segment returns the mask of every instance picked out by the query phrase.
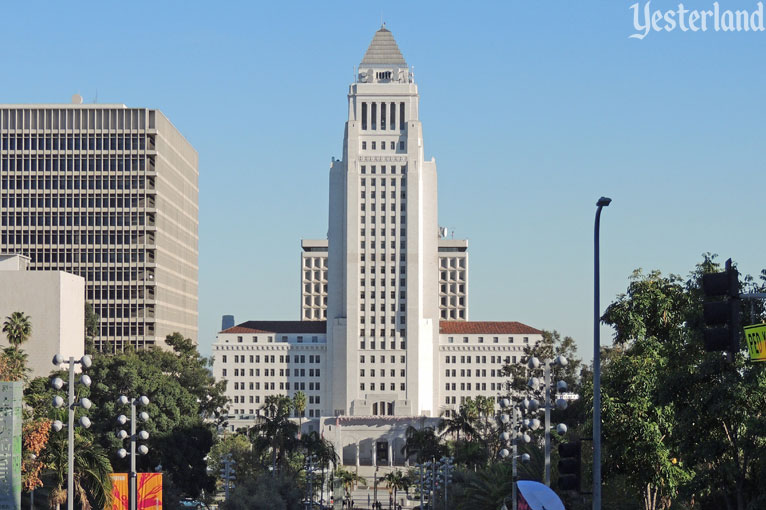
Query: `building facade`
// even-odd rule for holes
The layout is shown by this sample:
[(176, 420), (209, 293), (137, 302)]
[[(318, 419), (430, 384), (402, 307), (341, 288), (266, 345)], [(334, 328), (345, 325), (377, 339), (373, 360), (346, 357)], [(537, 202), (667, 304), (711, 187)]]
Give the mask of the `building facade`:
[[(84, 353), (84, 309), (85, 283), (82, 277), (61, 271), (30, 271), (30, 258), (20, 255), (0, 255), (0, 322), (15, 312), (22, 312), (29, 317), (32, 328), (30, 337), (20, 348), (27, 354), (30, 377), (47, 377), (54, 368), (52, 361), (54, 355), (60, 354), (66, 358), (73, 357), (80, 360)], [(0, 333), (0, 348), (8, 347), (8, 340), (5, 334)]]
[[(468, 240), (439, 239), (438, 246), (439, 276), (438, 282), (439, 290), (439, 307), (441, 320), (468, 320)], [(303, 239), (301, 243), (301, 299), (300, 312), (301, 320), (327, 320), (327, 300), (328, 240), (311, 240)]]
[(249, 321), (221, 331), (213, 345), (215, 377), (228, 380), (227, 394), (231, 400), (229, 424), (232, 430), (253, 423), (265, 398), (271, 395), (290, 395), (303, 390), (309, 398), (307, 428), (319, 431), (333, 441), (345, 464), (400, 464), (406, 462), (401, 453), (406, 427), (416, 423), (434, 425), (441, 417), (452, 415), (467, 398), (504, 394), (503, 366), (521, 361), (524, 348), (542, 340), (542, 331), (517, 322), (473, 322), (468, 320), (468, 241), (448, 239), (437, 223), (437, 177), (435, 160), (425, 158), (423, 128), (419, 116), (419, 93), (410, 70), (391, 33), (384, 26), (377, 31), (359, 67), (359, 75), (348, 91), (348, 114), (343, 141), (343, 157), (330, 163), (328, 240), (302, 240), (300, 321)]
[(95, 340), (97, 348), (121, 350), (129, 344), (140, 348), (163, 344), (165, 335), (177, 331), (197, 341), (198, 233), (198, 158), (195, 150), (160, 111), (117, 104), (83, 104), (77, 98), (73, 104), (0, 104), (0, 244), (5, 252), (25, 254), (31, 261), (31, 270), (60, 270), (85, 277), (86, 298), (100, 317), (99, 333)]

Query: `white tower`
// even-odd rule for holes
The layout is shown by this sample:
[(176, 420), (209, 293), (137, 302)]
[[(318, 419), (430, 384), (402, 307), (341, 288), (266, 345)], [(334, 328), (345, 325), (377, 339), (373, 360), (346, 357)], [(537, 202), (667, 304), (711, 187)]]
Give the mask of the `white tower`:
[(418, 90), (411, 73), (390, 31), (383, 25), (376, 33), (360, 65), (356, 82), (350, 85), (342, 161), (333, 161), (330, 173), (328, 302), (327, 327), (331, 372), (331, 408), (335, 414), (412, 416), (435, 414), (437, 345), (439, 332), (437, 186), (435, 161), (424, 161), (422, 130), (418, 115)]

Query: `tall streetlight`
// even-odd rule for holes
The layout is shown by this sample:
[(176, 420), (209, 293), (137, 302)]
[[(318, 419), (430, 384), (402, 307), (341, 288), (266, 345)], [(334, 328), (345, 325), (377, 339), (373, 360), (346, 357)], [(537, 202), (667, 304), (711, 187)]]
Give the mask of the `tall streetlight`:
[(601, 197), (597, 202), (597, 211), (595, 216), (594, 233), (594, 350), (593, 363), (594, 367), (593, 382), (594, 403), (593, 414), (593, 503), (592, 510), (601, 510), (601, 405), (600, 382), (600, 312), (599, 293), (600, 285), (599, 262), (599, 229), (601, 212), (603, 207), (609, 206), (612, 200), (606, 197)]
[[(79, 402), (75, 403), (75, 382), (74, 373), (76, 364), (81, 364), (84, 369), (93, 365), (90, 356), (84, 355), (79, 361), (72, 357), (67, 360), (60, 354), (56, 354), (53, 358), (53, 363), (57, 368), (64, 363), (68, 363), (68, 398), (66, 403), (68, 408), (68, 462), (67, 485), (67, 510), (73, 510), (74, 494), (73, 472), (74, 468), (74, 427), (75, 407), (81, 407), (87, 410), (93, 405), (87, 397), (81, 398)], [(56, 376), (51, 382), (53, 388), (58, 391), (63, 387), (64, 381)], [(59, 408), (65, 405), (64, 399), (57, 394), (53, 399), (53, 406)], [(91, 422), (87, 416), (82, 416), (79, 421), (79, 425), (85, 428), (90, 428)], [(92, 382), (88, 375), (83, 374), (79, 382), (88, 388)], [(52, 424), (53, 431), (59, 432), (63, 427), (63, 423), (56, 419)]]
[[(136, 448), (136, 444), (139, 439), (145, 441), (149, 438), (149, 433), (144, 430), (136, 433), (137, 416), (136, 409), (138, 405), (145, 406), (149, 405), (149, 399), (145, 395), (135, 399), (129, 399), (126, 395), (121, 395), (116, 402), (120, 405), (126, 405), (130, 404), (131, 408), (130, 429), (130, 462), (129, 485), (129, 510), (136, 510), (137, 506), (137, 494), (136, 451), (137, 449), (139, 454), (144, 455), (148, 453), (148, 447), (142, 444)], [(148, 421), (149, 417), (147, 412), (143, 411), (138, 414), (138, 418), (143, 422)], [(128, 433), (124, 430), (117, 431), (117, 437), (122, 440), (128, 438)], [(118, 425), (124, 425), (129, 419), (124, 415), (120, 415), (117, 419)], [(117, 451), (119, 457), (123, 458), (128, 455), (128, 451), (122, 448)]]

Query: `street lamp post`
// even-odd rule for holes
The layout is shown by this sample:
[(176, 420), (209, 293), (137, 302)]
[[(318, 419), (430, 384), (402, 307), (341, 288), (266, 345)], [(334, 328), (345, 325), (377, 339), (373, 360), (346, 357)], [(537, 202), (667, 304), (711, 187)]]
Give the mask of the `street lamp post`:
[[(130, 453), (129, 494), (129, 510), (136, 510), (137, 506), (137, 483), (136, 460), (136, 450), (139, 454), (144, 455), (148, 453), (148, 446), (141, 444), (137, 449), (136, 444), (139, 439), (146, 441), (149, 437), (148, 431), (142, 430), (136, 433), (137, 415), (136, 409), (138, 405), (145, 406), (149, 405), (149, 399), (145, 395), (135, 399), (129, 399), (126, 395), (121, 395), (116, 402), (120, 405), (126, 405), (130, 404), (131, 408), (130, 429)], [(143, 411), (138, 414), (138, 418), (143, 422), (148, 421), (149, 417), (147, 412)], [(117, 419), (118, 425), (124, 425), (129, 419), (124, 415), (120, 415)], [(128, 433), (124, 430), (117, 431), (117, 437), (124, 440), (128, 437)], [(119, 458), (123, 458), (129, 454), (123, 447), (117, 451)]]
[[(74, 465), (74, 446), (75, 408), (79, 406), (87, 410), (92, 406), (91, 401), (83, 396), (78, 403), (75, 403), (75, 382), (74, 373), (75, 365), (79, 363), (84, 368), (89, 368), (92, 364), (91, 356), (85, 355), (78, 361), (71, 357), (66, 361), (61, 354), (56, 354), (53, 359), (53, 364), (57, 367), (64, 363), (68, 363), (68, 397), (67, 401), (68, 413), (68, 461), (67, 484), (67, 510), (73, 510), (74, 496), (74, 481), (73, 477)], [(53, 406), (60, 409), (65, 403), (61, 396), (56, 395), (53, 399)], [(52, 387), (57, 390), (61, 389), (64, 383), (61, 378), (55, 377), (52, 381)], [(92, 421), (86, 416), (82, 416), (79, 421), (79, 425), (85, 428), (90, 427)], [(80, 379), (80, 383), (87, 387), (91, 385), (91, 378), (84, 373)], [(52, 425), (53, 430), (57, 432), (63, 428), (63, 423), (56, 419)]]
[(603, 207), (609, 206), (611, 199), (606, 197), (601, 197), (597, 202), (597, 209), (594, 226), (594, 347), (593, 364), (594, 368), (593, 379), (593, 395), (594, 399), (593, 418), (593, 510), (601, 510), (601, 405), (600, 382), (600, 312), (599, 293), (600, 285), (599, 262), (599, 231), (601, 211)]
[[(542, 362), (544, 366), (544, 402), (545, 422), (544, 426), (545, 442), (545, 459), (544, 482), (546, 486), (550, 486), (551, 482), (551, 437), (550, 433), (551, 427), (551, 419), (550, 412), (554, 407), (560, 410), (566, 409), (568, 403), (562, 398), (557, 398), (553, 403), (551, 396), (552, 391), (551, 372), (551, 366), (565, 367), (569, 362), (563, 355), (559, 355), (552, 360), (546, 360)], [(527, 364), (529, 368), (533, 370), (538, 368), (541, 362), (534, 356), (529, 359)], [(539, 380), (535, 377), (531, 377), (527, 385), (533, 390), (538, 390), (539, 384)], [(567, 386), (565, 381), (558, 381), (556, 385), (556, 391), (559, 392), (565, 391)]]

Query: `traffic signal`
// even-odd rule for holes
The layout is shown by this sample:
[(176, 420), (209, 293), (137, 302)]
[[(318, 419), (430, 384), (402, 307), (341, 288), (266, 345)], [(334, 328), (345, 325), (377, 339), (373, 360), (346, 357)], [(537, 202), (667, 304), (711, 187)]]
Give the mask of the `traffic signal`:
[(581, 444), (578, 442), (559, 443), (558, 449), (560, 458), (558, 464), (558, 469), (559, 473), (558, 480), (558, 488), (561, 490), (571, 490), (580, 491), (581, 461)]
[(726, 270), (721, 273), (714, 273), (704, 274), (702, 278), (702, 288), (706, 301), (703, 305), (703, 317), (704, 323), (707, 327), (704, 332), (704, 347), (707, 352), (722, 351), (729, 351), (732, 355), (740, 350), (740, 315), (741, 311), (739, 295), (739, 286), (738, 271), (732, 267), (731, 258), (726, 263)]

